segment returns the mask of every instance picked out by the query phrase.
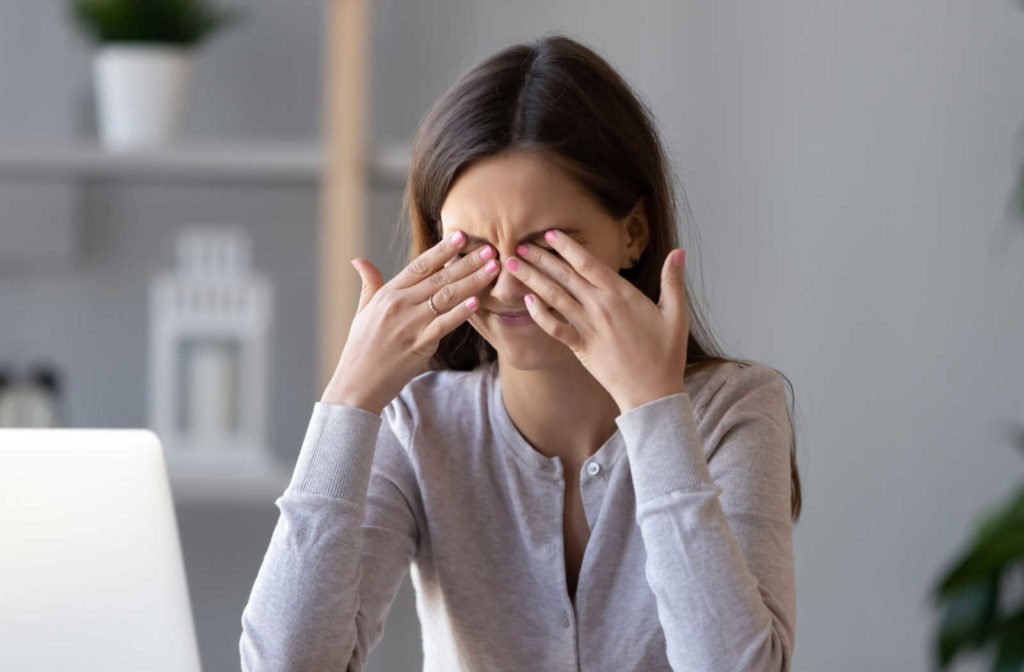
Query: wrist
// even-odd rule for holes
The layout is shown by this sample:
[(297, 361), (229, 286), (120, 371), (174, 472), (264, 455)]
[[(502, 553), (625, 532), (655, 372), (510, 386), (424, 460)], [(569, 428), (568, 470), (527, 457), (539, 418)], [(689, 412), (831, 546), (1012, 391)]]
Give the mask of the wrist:
[(644, 390), (637, 393), (617, 398), (616, 402), (620, 410), (620, 414), (624, 414), (629, 411), (653, 401), (659, 400), (672, 395), (685, 392), (685, 386), (681, 385), (673, 385), (660, 388)]
[(365, 397), (350, 389), (340, 386), (329, 384), (320, 399), (320, 403), (350, 406), (360, 408), (378, 415), (383, 411), (383, 406)]

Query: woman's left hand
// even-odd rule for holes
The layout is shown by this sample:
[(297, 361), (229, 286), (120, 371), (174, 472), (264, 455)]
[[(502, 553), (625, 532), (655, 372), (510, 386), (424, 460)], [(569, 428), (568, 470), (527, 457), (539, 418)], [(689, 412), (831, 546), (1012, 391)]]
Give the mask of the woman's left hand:
[[(534, 291), (526, 297), (526, 307), (536, 323), (550, 335), (569, 347), (583, 365), (609, 392), (623, 413), (642, 404), (683, 391), (689, 326), (684, 279), (685, 250), (675, 249), (667, 255), (662, 270), (661, 290), (658, 304), (654, 303), (634, 285), (564, 233), (552, 230), (546, 233), (545, 240), (561, 255), (561, 259), (537, 245), (525, 244), (517, 248), (520, 259), (507, 259), (505, 268)], [(549, 312), (549, 305), (568, 320), (568, 325)], [(671, 263), (677, 257), (678, 265)]]

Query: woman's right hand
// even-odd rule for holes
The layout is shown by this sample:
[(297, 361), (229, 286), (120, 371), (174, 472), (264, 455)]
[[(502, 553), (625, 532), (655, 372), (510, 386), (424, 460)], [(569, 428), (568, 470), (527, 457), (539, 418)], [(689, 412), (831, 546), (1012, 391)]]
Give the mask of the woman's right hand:
[[(380, 271), (369, 261), (359, 258), (351, 260), (363, 281), (358, 308), (336, 369), (322, 397), (321, 402), (355, 406), (379, 414), (412, 378), (426, 370), (430, 357), (436, 352), (440, 339), (465, 321), (479, 307), (476, 295), (492, 282), (501, 267), (494, 258), (494, 248), (487, 245), (449, 263), (465, 243), (464, 233), (455, 232), (417, 257), (389, 282), (384, 284)], [(430, 296), (439, 315), (434, 314), (427, 302)]]

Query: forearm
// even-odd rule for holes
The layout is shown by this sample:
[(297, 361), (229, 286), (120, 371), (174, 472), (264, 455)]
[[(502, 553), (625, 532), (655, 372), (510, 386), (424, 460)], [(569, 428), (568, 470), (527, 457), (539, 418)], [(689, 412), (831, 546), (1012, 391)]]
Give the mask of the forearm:
[[(759, 442), (757, 428), (748, 426), (719, 445), (719, 468), (729, 475), (722, 481), (734, 485), (728, 512), (723, 508), (722, 489), (713, 479), (703, 449), (693, 408), (687, 393), (656, 400), (617, 418), (627, 445), (637, 503), (636, 517), (647, 552), (645, 572), (656, 601), (665, 636), (669, 661), (677, 672), (703, 670), (745, 670), (753, 672), (780, 672), (788, 669), (794, 642), (795, 598), (790, 521), (775, 514), (776, 500), (786, 493), (771, 491), (769, 499), (760, 502), (745, 496), (765, 474), (756, 473), (763, 463), (771, 481), (785, 466), (779, 461), (789, 457), (773, 441)], [(763, 455), (761, 464), (749, 458), (751, 449)]]
[(345, 669), (358, 644), (359, 585), (363, 570), (360, 559), (366, 498), (376, 437), (382, 419), (361, 409), (321, 404), (315, 407), (291, 481), (282, 496), (275, 501), (281, 513), (242, 617), (243, 630), (239, 646), (243, 671)]

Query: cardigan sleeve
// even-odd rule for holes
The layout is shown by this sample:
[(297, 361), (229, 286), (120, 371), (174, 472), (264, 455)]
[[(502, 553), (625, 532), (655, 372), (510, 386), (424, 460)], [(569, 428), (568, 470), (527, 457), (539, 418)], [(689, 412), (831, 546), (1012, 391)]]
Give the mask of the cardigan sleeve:
[(674, 394), (634, 408), (615, 418), (626, 444), (636, 498), (636, 517), (647, 554), (645, 573), (655, 599), (666, 642), (668, 661), (676, 672), (719, 671), (788, 672), (794, 647), (796, 606), (792, 544), (790, 451), (792, 432), (781, 375), (768, 366), (753, 364), (727, 367), (724, 375), (713, 376), (698, 394), (702, 413), (696, 414), (688, 392)]
[(275, 502), (281, 512), (241, 619), (242, 632), (239, 644), (242, 671), (363, 670), (369, 654), (382, 637), (384, 621), (419, 545), (420, 498), (413, 467), (392, 426), (392, 420), (399, 428), (407, 415), (397, 397), (380, 415), (357, 407), (316, 402), (289, 486)]

